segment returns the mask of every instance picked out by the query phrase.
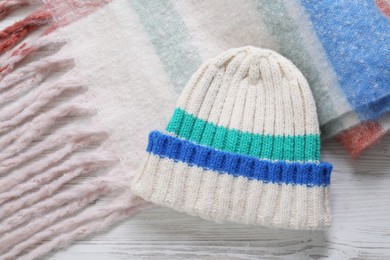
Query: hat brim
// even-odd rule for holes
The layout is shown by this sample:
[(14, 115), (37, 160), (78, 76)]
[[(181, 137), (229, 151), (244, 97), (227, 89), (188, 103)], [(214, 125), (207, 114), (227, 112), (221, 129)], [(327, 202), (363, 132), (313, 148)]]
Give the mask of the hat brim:
[(330, 225), (329, 190), (331, 165), (326, 163), (301, 163), (275, 162), (263, 160), (252, 157), (229, 153), (200, 145), (155, 131), (150, 134), (146, 159), (141, 166), (137, 175), (132, 184), (132, 188), (134, 192), (148, 201), (207, 219), (219, 222), (231, 221), (240, 223), (260, 225), (270, 227), (292, 229), (307, 229), (312, 230), (323, 229)]

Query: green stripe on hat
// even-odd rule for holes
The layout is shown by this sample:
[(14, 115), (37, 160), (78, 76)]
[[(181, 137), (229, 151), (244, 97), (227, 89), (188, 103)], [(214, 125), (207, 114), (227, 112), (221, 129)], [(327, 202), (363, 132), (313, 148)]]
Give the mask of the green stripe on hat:
[(320, 138), (318, 134), (312, 134), (291, 136), (273, 135), (267, 135), (255, 134), (234, 129), (229, 129), (225, 127), (213, 124), (188, 113), (182, 109), (176, 108), (172, 117), (166, 129), (170, 133), (198, 144), (209, 146), (224, 151), (252, 156), (263, 159), (274, 160), (299, 161), (314, 161), (316, 162), (320, 160)]

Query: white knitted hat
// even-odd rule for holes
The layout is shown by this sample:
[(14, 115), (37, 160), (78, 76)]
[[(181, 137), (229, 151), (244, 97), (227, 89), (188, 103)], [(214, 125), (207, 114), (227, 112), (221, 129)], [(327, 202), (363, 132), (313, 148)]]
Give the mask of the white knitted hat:
[(218, 222), (229, 221), (293, 229), (322, 229), (330, 224), (330, 216), (328, 200), (328, 192), (330, 181), (331, 165), (327, 163), (320, 163), (320, 145), (319, 128), (314, 100), (307, 82), (302, 74), (290, 61), (273, 51), (251, 47), (244, 47), (230, 50), (208, 61), (196, 72), (183, 91), (165, 134), (155, 131), (150, 134), (146, 157), (131, 185), (135, 193), (149, 201)]

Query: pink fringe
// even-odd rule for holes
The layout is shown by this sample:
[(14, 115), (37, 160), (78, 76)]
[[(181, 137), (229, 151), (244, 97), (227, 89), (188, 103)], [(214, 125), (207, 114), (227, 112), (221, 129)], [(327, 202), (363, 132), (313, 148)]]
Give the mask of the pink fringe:
[[(55, 234), (63, 234), (54, 238), (48, 243), (42, 246), (36, 248), (26, 255), (25, 254), (24, 259), (32, 259), (37, 256), (41, 255), (50, 251), (54, 248), (60, 246), (64, 246), (70, 242), (95, 232), (102, 230), (135, 213), (135, 211), (141, 209), (144, 203), (141, 199), (132, 197), (126, 199), (118, 198), (119, 202), (107, 207), (99, 207), (84, 211), (79, 216), (62, 221), (50, 228), (33, 235), (28, 239), (20, 243), (7, 253), (4, 255), (4, 259), (12, 259), (19, 256), (25, 250), (30, 247), (39, 243)], [(129, 194), (125, 194), (126, 196), (130, 196)]]
[(78, 203), (86, 197), (95, 196), (100, 197), (106, 193), (114, 191), (114, 187), (115, 188), (119, 187), (115, 183), (113, 184), (105, 178), (101, 177), (92, 181), (92, 182), (74, 187), (64, 192), (55, 195), (49, 199), (44, 200), (37, 203), (33, 206), (24, 209), (15, 214), (8, 218), (4, 219), (0, 226), (0, 234), (4, 234), (9, 231), (29, 221), (34, 218), (43, 218), (49, 215), (53, 210), (58, 209), (64, 209), (67, 204)]
[(50, 23), (52, 19), (52, 14), (44, 9), (40, 10), (33, 13), (24, 19), (6, 28), (2, 31), (0, 31), (0, 55), (11, 49), (24, 39), (27, 35), (46, 25)]
[[(98, 129), (92, 124), (88, 126), (81, 121), (77, 123), (82, 127), (66, 127), (70, 123), (78, 119), (87, 119), (94, 115), (94, 109), (87, 101), (82, 91), (85, 85), (79, 81), (72, 68), (75, 64), (73, 58), (60, 53), (66, 42), (52, 42), (48, 34), (60, 27), (65, 26), (93, 12), (112, 0), (85, 1), (77, 0), (52, 0), (45, 3), (41, 0), (5, 0), (0, 3), (0, 20), (13, 11), (31, 5), (37, 5), (38, 9), (22, 20), (0, 31), (0, 259), (29, 259), (36, 258), (56, 248), (64, 246), (75, 240), (100, 231), (135, 213), (145, 207), (146, 203), (132, 194), (128, 186), (130, 180), (118, 164), (116, 157), (103, 149), (103, 142), (109, 137), (106, 129)], [(32, 31), (39, 31), (37, 40), (25, 39)], [(91, 180), (82, 183), (82, 177), (88, 173)], [(107, 173), (107, 167), (112, 167), (111, 173)], [(70, 182), (78, 183), (74, 186), (68, 186)], [(108, 199), (94, 203), (104, 197)]]
[[(37, 176), (27, 182), (19, 184), (18, 189), (12, 189), (7, 191), (0, 194), (0, 205), (7, 201), (11, 199), (15, 199), (19, 197), (28, 191), (42, 187), (41, 189), (51, 187), (55, 183), (63, 184), (68, 182), (83, 173), (89, 172), (93, 170), (109, 166), (111, 164), (115, 161), (115, 158), (109, 158), (112, 156), (101, 152), (79, 156), (70, 159), (65, 162), (59, 166), (52, 168), (48, 171)], [(50, 182), (58, 176), (62, 176), (54, 182)], [(16, 184), (12, 185), (12, 183), (8, 181), (9, 186), (15, 186)], [(10, 204), (14, 204), (12, 201)]]
[(3, 0), (0, 4), (0, 21), (14, 11), (23, 7), (34, 5), (42, 4), (42, 0)]
[(0, 138), (0, 149), (2, 150), (2, 154), (0, 156), (0, 160), (4, 160), (9, 158), (21, 152), (25, 148), (34, 140), (46, 133), (54, 124), (65, 118), (69, 116), (78, 116), (90, 114), (92, 111), (85, 106), (80, 105), (80, 102), (75, 101), (69, 104), (65, 104), (60, 106), (55, 109), (51, 110), (36, 117), (30, 122), (16, 129)]
[(29, 206), (41, 200), (49, 197), (62, 187), (65, 184), (74, 179), (74, 178), (105, 166), (111, 161), (99, 161), (87, 164), (80, 168), (76, 168), (75, 170), (66, 172), (64, 175), (48, 184), (45, 185), (37, 191), (30, 193), (3, 205), (2, 206), (2, 210), (0, 214), (0, 218), (11, 217), (9, 216), (24, 207)]
[(49, 11), (56, 19), (54, 23), (47, 29), (46, 28), (45, 34), (48, 34), (54, 31), (58, 28), (63, 27), (89, 15), (99, 8), (113, 1), (111, 0), (84, 1), (80, 0), (52, 0), (45, 5), (45, 9)]
[(58, 162), (62, 160), (67, 156), (75, 152), (81, 148), (89, 145), (95, 143), (102, 141), (106, 137), (99, 134), (87, 136), (79, 139), (75, 139), (73, 143), (68, 143), (65, 147), (50, 155), (39, 160), (39, 159), (35, 160), (32, 164), (24, 166), (19, 170), (17, 175), (11, 174), (5, 177), (0, 180), (0, 192), (4, 192), (7, 191), (16, 185), (37, 174), (38, 174), (46, 169), (54, 167)]
[(4, 78), (8, 74), (12, 72), (19, 64), (27, 58), (41, 50), (44, 51), (50, 51), (54, 52), (60, 50), (65, 43), (57, 42), (59, 43), (54, 43), (50, 41), (45, 37), (42, 37), (32, 42), (28, 41), (23, 43), (14, 50), (6, 53), (0, 57), (0, 80)]
[(47, 243), (36, 247), (29, 253), (18, 258), (22, 260), (34, 259), (51, 251), (54, 249), (64, 247), (70, 244), (72, 241), (84, 238), (93, 233), (99, 232), (106, 229), (116, 223), (135, 214), (136, 213), (147, 207), (141, 202), (134, 205), (134, 202), (132, 202), (133, 206), (129, 206), (122, 210), (114, 212), (103, 220), (101, 221), (95, 221), (82, 226), (72, 231), (56, 237)]
[(55, 98), (61, 95), (66, 91), (73, 91), (81, 89), (83, 87), (80, 85), (75, 85), (76, 83), (71, 81), (67, 82), (66, 81), (62, 82), (61, 81), (50, 85), (44, 84), (40, 87), (40, 91), (35, 95), (30, 95), (23, 100), (18, 102), (16, 106), (13, 106), (8, 109), (4, 109), (0, 113), (0, 134), (3, 134), (16, 126), (24, 121), (30, 117), (36, 115), (43, 107), (51, 102)]
[(11, 74), (6, 75), (0, 83), (0, 90), (3, 91), (16, 85), (28, 79), (33, 77), (38, 74), (47, 75), (52, 73), (63, 68), (72, 64), (72, 60), (61, 57), (54, 56), (52, 57), (48, 57), (29, 64), (15, 71)]
[[(64, 149), (66, 153), (60, 153), (61, 149), (51, 154), (57, 158), (55, 162), (60, 160), (69, 154), (80, 149), (85, 146), (96, 144), (100, 143), (106, 139), (108, 135), (106, 131), (101, 130), (79, 129), (69, 129), (62, 132), (55, 134), (51, 135), (34, 146), (34, 148), (19, 154), (6, 160), (0, 162), (0, 174), (4, 174), (8, 172), (17, 166), (36, 158), (49, 150), (52, 150), (61, 146), (69, 149)], [(35, 167), (28, 166), (30, 172), (34, 172)], [(0, 185), (0, 192), (2, 190)]]
[[(23, 227), (13, 232), (7, 234), (0, 239), (0, 253), (4, 253), (11, 248), (12, 244), (20, 243), (37, 233), (38, 231), (43, 229), (51, 224), (56, 220), (60, 219), (65, 216), (71, 216), (72, 214), (77, 212), (85, 206), (87, 201), (91, 202), (95, 200), (100, 196), (108, 192), (111, 188), (109, 184), (114, 185), (108, 182), (104, 178), (95, 181), (91, 186), (88, 193), (84, 196), (76, 200), (78, 202), (72, 201), (68, 204), (65, 204), (61, 207), (57, 208), (57, 210), (48, 212), (44, 217), (39, 219), (35, 219), (31, 225)], [(118, 188), (123, 189), (123, 186)], [(85, 187), (82, 188), (85, 190)]]

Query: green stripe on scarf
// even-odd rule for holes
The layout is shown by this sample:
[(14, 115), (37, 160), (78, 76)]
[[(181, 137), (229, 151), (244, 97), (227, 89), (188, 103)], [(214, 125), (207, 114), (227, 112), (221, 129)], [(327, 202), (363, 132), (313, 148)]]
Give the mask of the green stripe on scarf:
[(189, 34), (180, 16), (176, 11), (170, 1), (158, 0), (153, 1), (135, 0), (130, 0), (130, 2), (139, 16), (140, 20), (144, 27), (167, 73), (168, 73), (176, 91), (180, 93), (191, 76), (201, 64), (201, 59), (195, 47), (191, 43)]
[(229, 152), (253, 156), (259, 158), (273, 160), (304, 161), (320, 161), (320, 138), (318, 134), (314, 134), (291, 136), (279, 136), (255, 134), (234, 129), (229, 129), (225, 127), (216, 125), (194, 116), (179, 108), (175, 108), (174, 114), (166, 128), (167, 132), (173, 133), (179, 137), (189, 140), (201, 145), (210, 146), (217, 149)]

